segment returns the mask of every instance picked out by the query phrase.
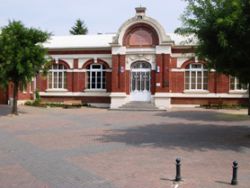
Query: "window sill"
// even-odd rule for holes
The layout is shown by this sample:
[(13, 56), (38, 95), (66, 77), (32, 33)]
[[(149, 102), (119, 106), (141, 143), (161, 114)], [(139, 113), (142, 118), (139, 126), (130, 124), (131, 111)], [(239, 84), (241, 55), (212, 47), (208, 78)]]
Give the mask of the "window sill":
[(247, 90), (231, 90), (230, 89), (229, 94), (243, 94), (247, 93)]
[(46, 92), (67, 92), (69, 90), (65, 89), (46, 89)]
[(191, 94), (207, 94), (210, 92), (207, 90), (184, 90), (184, 93)]
[(103, 93), (108, 91), (105, 89), (85, 89), (84, 92), (97, 92), (95, 93), (99, 92), (97, 93)]

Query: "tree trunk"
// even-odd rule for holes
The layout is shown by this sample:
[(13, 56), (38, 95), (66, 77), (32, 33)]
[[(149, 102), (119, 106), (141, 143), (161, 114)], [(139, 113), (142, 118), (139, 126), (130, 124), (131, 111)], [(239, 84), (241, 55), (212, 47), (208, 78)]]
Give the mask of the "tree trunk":
[(248, 85), (248, 114), (250, 117), (250, 82)]
[(13, 98), (12, 115), (13, 114), (18, 115), (17, 102), (18, 88), (19, 84), (18, 83), (14, 83)]

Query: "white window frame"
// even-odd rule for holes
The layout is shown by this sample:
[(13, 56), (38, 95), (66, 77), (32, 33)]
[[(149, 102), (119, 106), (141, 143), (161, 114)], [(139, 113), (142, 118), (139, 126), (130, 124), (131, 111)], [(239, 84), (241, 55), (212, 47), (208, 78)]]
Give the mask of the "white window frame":
[[(248, 90), (246, 89), (244, 89), (243, 84), (239, 82), (241, 81), (236, 77), (230, 76), (229, 85), (230, 91), (234, 91), (245, 92)], [(233, 90), (231, 87), (231, 81), (233, 78)], [(242, 87), (240, 88), (236, 87), (238, 86)], [(246, 87), (248, 88), (248, 86)]]
[[(87, 69), (87, 75), (88, 73), (87, 80), (87, 90), (96, 91), (106, 91), (106, 75), (105, 73), (106, 71), (103, 65), (102, 64), (94, 63), (90, 65), (89, 69)], [(100, 73), (100, 86), (98, 89), (98, 83), (97, 74)], [(94, 82), (94, 87), (92, 87), (93, 83), (93, 74), (95, 75)], [(99, 68), (95, 68), (95, 66), (99, 66)]]
[[(188, 68), (185, 69), (184, 82), (184, 89), (187, 91), (208, 91), (208, 80), (206, 84), (204, 81), (205, 77), (205, 71), (207, 75), (207, 81), (208, 79), (208, 69), (205, 69), (203, 64), (197, 63), (193, 63), (188, 65)], [(199, 71), (201, 74), (201, 89), (198, 89), (198, 75)], [(193, 90), (192, 87), (193, 83), (192, 82), (193, 78), (192, 73), (195, 73), (195, 87)], [(189, 74), (189, 79), (188, 88), (186, 88), (187, 83), (186, 82), (186, 75)], [(200, 68), (194, 67), (198, 65), (200, 66)], [(204, 86), (207, 85), (207, 87), (205, 90)]]
[[(54, 64), (50, 67), (52, 68), (47, 72), (51, 73), (51, 88), (50, 85), (50, 74), (48, 74), (47, 80), (48, 90), (66, 90), (67, 88), (67, 80), (65, 84), (65, 78), (67, 78), (66, 67), (62, 64)], [(61, 87), (59, 87), (59, 74), (62, 73), (62, 80)], [(54, 79), (56, 73), (57, 77), (57, 79), (55, 83)], [(59, 68), (59, 65), (62, 65), (62, 68)], [(53, 67), (56, 66), (56, 68)]]

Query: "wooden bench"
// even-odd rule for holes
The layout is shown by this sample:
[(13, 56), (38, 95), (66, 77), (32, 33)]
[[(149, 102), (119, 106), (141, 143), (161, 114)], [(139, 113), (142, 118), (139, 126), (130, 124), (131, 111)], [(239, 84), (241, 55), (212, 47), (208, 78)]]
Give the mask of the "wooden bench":
[(68, 100), (63, 102), (63, 107), (66, 108), (81, 107), (82, 105), (82, 101), (80, 100)]

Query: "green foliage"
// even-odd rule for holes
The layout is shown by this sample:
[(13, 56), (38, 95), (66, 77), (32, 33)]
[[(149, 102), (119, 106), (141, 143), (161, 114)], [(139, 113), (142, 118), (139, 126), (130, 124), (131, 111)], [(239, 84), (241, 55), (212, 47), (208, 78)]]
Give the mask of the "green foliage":
[(47, 61), (45, 57), (47, 54), (47, 50), (42, 47), (41, 44), (42, 43), (49, 39), (50, 34), (33, 28), (27, 28), (19, 21), (11, 21), (8, 26), (2, 28), (2, 31), (0, 37), (0, 68), (1, 82), (8, 82), (10, 81), (16, 83), (23, 82), (21, 83), (26, 84), (40, 71), (42, 67)]
[(186, 0), (188, 3), (187, 9), (182, 16), (182, 20), (183, 26), (175, 31), (181, 34), (193, 34), (198, 38), (197, 55), (201, 58), (205, 59), (210, 67), (215, 69), (219, 72), (238, 77), (243, 83), (250, 83), (250, 42), (249, 38), (250, 34), (250, 0)]
[(47, 50), (43, 48), (41, 44), (48, 40), (50, 36), (50, 34), (37, 29), (31, 28), (27, 28), (19, 21), (10, 21), (9, 24), (1, 29), (0, 40), (0, 82), (2, 85), (6, 85), (11, 81), (14, 85), (14, 97), (13, 113), (18, 113), (14, 108), (16, 108), (16, 101), (17, 91), (20, 83), (26, 86), (32, 79), (41, 69), (47, 62), (49, 60), (46, 58)]
[(77, 19), (75, 25), (71, 28), (70, 33), (73, 35), (84, 35), (88, 33), (88, 29), (85, 24), (83, 20)]
[(35, 94), (35, 99), (40, 101), (41, 99), (38, 89), (37, 91), (36, 89)]

